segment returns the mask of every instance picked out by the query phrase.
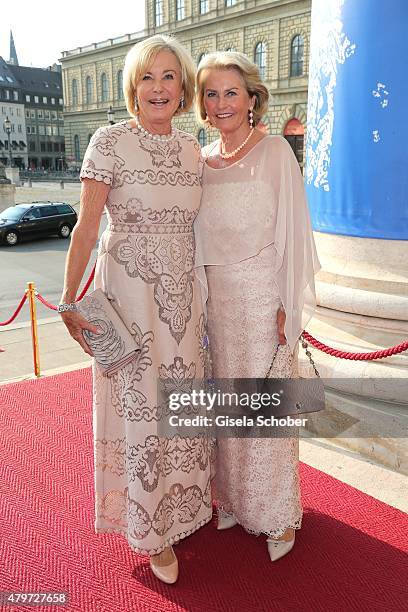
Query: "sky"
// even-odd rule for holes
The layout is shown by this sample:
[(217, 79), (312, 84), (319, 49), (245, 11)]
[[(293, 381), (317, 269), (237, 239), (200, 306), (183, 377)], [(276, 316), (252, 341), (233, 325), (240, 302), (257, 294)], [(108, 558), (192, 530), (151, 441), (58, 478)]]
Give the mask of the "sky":
[(106, 4), (92, 0), (70, 0), (67, 4), (48, 0), (37, 2), (22, 0), (8, 3), (1, 9), (0, 30), (0, 55), (7, 61), (9, 57), (9, 33), (12, 28), (19, 64), (24, 66), (47, 67), (58, 61), (64, 51), (144, 29), (144, 0), (115, 0)]

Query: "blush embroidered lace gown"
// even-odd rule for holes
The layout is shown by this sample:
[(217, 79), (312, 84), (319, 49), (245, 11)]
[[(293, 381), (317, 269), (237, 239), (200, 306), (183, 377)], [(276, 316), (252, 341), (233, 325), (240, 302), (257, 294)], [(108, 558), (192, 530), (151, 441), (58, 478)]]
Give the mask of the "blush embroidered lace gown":
[[(276, 314), (282, 301), (287, 313), (308, 305), (301, 295), (307, 287), (313, 292), (313, 273), (314, 245), (304, 199), (302, 181), (298, 167), (289, 146), (282, 138), (268, 136), (256, 144), (243, 159), (225, 168), (215, 169), (205, 165), (203, 176), (203, 200), (195, 227), (197, 239), (197, 263), (204, 290), (203, 267), (206, 273), (208, 292), (208, 328), (213, 378), (263, 378), (268, 370), (278, 342)], [(248, 531), (255, 534), (263, 533), (276, 538), (282, 535), (288, 527), (300, 529), (302, 519), (298, 466), (298, 439), (292, 430), (291, 437), (254, 439), (218, 439), (215, 485), (215, 496), (220, 508)], [(300, 322), (288, 316), (286, 334), (290, 343), (287, 348), (279, 351), (274, 370), (276, 377), (297, 376), (297, 342)], [(310, 243), (307, 247), (307, 260), (300, 255), (290, 256), (291, 242), (298, 231), (303, 231)], [(304, 228), (290, 226), (294, 206)], [(304, 269), (297, 278), (291, 265), (300, 258)], [(295, 177), (295, 185), (289, 184), (288, 178), (292, 172)], [(309, 295), (309, 313), (314, 306)]]
[(113, 300), (140, 350), (139, 358), (123, 368), (111, 378), (103, 377), (98, 365), (94, 365), (94, 415), (96, 532), (121, 532), (135, 551), (152, 555), (192, 533), (212, 518), (210, 487), (210, 445), (203, 437), (165, 439), (158, 435), (159, 406), (157, 396), (157, 378), (164, 379), (177, 390), (184, 379), (203, 378), (204, 319), (194, 267), (194, 239), (192, 224), (200, 205), (202, 166), (198, 143), (193, 137), (178, 130), (174, 139), (167, 142), (151, 140), (124, 121), (113, 126), (100, 128), (92, 138), (84, 159), (81, 176), (111, 185), (106, 206), (108, 225), (100, 240), (94, 287), (101, 288)]

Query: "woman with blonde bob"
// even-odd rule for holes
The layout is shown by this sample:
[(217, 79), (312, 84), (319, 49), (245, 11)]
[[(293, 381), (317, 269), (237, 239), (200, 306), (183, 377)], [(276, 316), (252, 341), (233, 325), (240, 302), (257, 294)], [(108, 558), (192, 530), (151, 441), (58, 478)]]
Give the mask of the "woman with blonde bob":
[(138, 357), (109, 378), (94, 364), (94, 435), (95, 449), (96, 533), (117, 532), (123, 534), (134, 551), (150, 556), (151, 569), (165, 583), (174, 583), (178, 576), (178, 562), (171, 545), (195, 531), (211, 519), (212, 512), (209, 479), (209, 445), (199, 436), (188, 439), (177, 437), (167, 439), (159, 435), (158, 424), (164, 407), (157, 397), (157, 380), (163, 378), (169, 390), (203, 377), (203, 314), (194, 273), (194, 239), (192, 227), (201, 199), (201, 169), (199, 145), (195, 138), (172, 127), (173, 117), (190, 109), (194, 96), (194, 66), (188, 53), (174, 38), (158, 35), (136, 44), (127, 55), (124, 68), (124, 91), (130, 119), (97, 129), (88, 146), (81, 171), (82, 187), (79, 220), (73, 232), (67, 259), (61, 309), (63, 319), (70, 333), (88, 355), (92, 353), (81, 332), (99, 333), (97, 327), (89, 323), (76, 311), (75, 300), (79, 285), (97, 238), (102, 212), (106, 208), (108, 225), (100, 238), (94, 288), (101, 288), (116, 308), (135, 341)]
[[(299, 165), (289, 145), (281, 136), (269, 136), (257, 126), (268, 107), (268, 91), (261, 81), (258, 68), (241, 53), (221, 52), (206, 55), (199, 64), (196, 80), (197, 113), (201, 121), (219, 131), (220, 139), (204, 148), (203, 199), (195, 226), (197, 241), (196, 265), (201, 279), (205, 268), (208, 287), (208, 331), (214, 378), (265, 378), (273, 360), (272, 376), (278, 378), (296, 376), (298, 339), (315, 307), (314, 274), (319, 269)], [(238, 523), (250, 533), (267, 535), (268, 551), (272, 561), (279, 559), (293, 548), (296, 529), (300, 529), (302, 517), (298, 470), (298, 439), (293, 430), (282, 437), (223, 439), (218, 442), (215, 488), (218, 505), (218, 529), (226, 529)]]

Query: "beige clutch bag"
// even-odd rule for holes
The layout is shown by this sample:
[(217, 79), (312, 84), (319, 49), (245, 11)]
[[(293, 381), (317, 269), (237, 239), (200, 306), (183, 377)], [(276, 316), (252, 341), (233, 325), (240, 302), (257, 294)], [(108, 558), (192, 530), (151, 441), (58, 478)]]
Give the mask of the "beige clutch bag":
[(124, 323), (117, 311), (101, 289), (97, 289), (77, 303), (77, 308), (79, 312), (86, 320), (102, 329), (102, 333), (96, 334), (84, 329), (83, 334), (85, 340), (93, 352), (96, 361), (102, 370), (104, 375), (110, 377), (123, 367), (137, 358), (140, 351), (133, 337)]

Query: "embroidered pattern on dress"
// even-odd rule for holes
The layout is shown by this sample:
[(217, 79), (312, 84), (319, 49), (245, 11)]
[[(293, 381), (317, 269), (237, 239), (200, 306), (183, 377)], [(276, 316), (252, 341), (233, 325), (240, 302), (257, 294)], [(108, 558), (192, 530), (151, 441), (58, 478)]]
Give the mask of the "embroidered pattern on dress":
[(182, 524), (193, 522), (203, 504), (208, 507), (210, 489), (208, 480), (204, 493), (198, 485), (194, 485), (184, 488), (181, 483), (176, 483), (171, 486), (168, 492), (160, 500), (152, 517), (143, 506), (130, 497), (128, 486), (123, 491), (111, 490), (102, 498), (96, 497), (98, 518), (105, 520), (118, 528), (127, 528), (128, 536), (138, 540), (143, 540), (153, 529), (158, 535), (162, 536), (169, 531), (176, 521)]
[(139, 480), (144, 490), (150, 492), (154, 491), (157, 487), (160, 477), (165, 477), (176, 471), (182, 471), (188, 475), (197, 465), (201, 471), (206, 469), (212, 453), (212, 442), (209, 438), (198, 436), (191, 438), (184, 438), (177, 436), (170, 438), (161, 438), (156, 435), (150, 435), (145, 439), (143, 444), (133, 445), (126, 443), (126, 438), (111, 440), (104, 439), (95, 441), (95, 462), (97, 468), (121, 476), (127, 473), (130, 483)]
[(156, 172), (152, 169), (142, 170), (137, 169), (133, 171), (125, 169), (115, 174), (112, 186), (114, 188), (122, 187), (125, 184), (132, 184), (137, 183), (142, 184), (179, 186), (200, 186), (200, 178), (197, 173), (193, 173), (189, 171), (166, 172), (163, 170)]
[(140, 277), (144, 282), (154, 285), (154, 299), (159, 308), (159, 319), (168, 325), (171, 334), (179, 344), (185, 333), (187, 324), (191, 317), (191, 306), (193, 299), (193, 286), (194, 238), (190, 235), (162, 236), (147, 235), (137, 236), (129, 236), (115, 243), (109, 252), (118, 264), (124, 265), (126, 273), (132, 278)]
[(182, 150), (180, 143), (176, 140), (166, 142), (154, 141), (148, 138), (140, 138), (140, 147), (145, 151), (150, 154), (153, 166), (158, 167), (164, 166), (166, 168), (181, 167), (181, 163), (179, 156)]
[(149, 207), (144, 207), (142, 201), (138, 198), (130, 198), (125, 202), (115, 205), (115, 211), (111, 214), (112, 222), (109, 226), (109, 231), (152, 233), (187, 233), (192, 232), (192, 225), (198, 213), (197, 209), (192, 211), (183, 209), (176, 205), (170, 209), (156, 210)]

